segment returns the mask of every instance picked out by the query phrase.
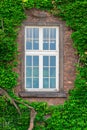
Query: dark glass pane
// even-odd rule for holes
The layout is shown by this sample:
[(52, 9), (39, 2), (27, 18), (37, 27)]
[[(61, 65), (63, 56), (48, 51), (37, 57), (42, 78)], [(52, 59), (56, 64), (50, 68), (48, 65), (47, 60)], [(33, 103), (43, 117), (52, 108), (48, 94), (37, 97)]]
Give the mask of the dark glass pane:
[(26, 66), (32, 66), (32, 56), (26, 56)]
[(49, 57), (47, 56), (43, 56), (43, 66), (49, 66)]
[(39, 66), (39, 56), (33, 56), (33, 66)]
[(33, 70), (33, 77), (39, 77), (39, 67), (34, 67)]
[(43, 50), (49, 50), (49, 44), (48, 43), (44, 43), (43, 46)]
[(50, 78), (50, 88), (56, 88), (56, 79), (54, 78)]
[(26, 78), (26, 88), (32, 88), (32, 78)]
[(32, 75), (32, 67), (26, 67), (26, 77), (31, 77)]
[(33, 36), (34, 40), (35, 38), (39, 38), (39, 28), (33, 28)]
[(57, 68), (54, 67), (50, 68), (50, 77), (56, 77), (56, 69)]
[(39, 88), (39, 78), (33, 78), (33, 88)]
[(44, 67), (43, 70), (43, 77), (49, 77), (49, 68), (48, 67)]
[(39, 48), (39, 41), (38, 40), (34, 40), (33, 43), (33, 48), (34, 50), (38, 50)]
[(56, 56), (50, 56), (50, 66), (56, 66)]
[(32, 38), (32, 28), (26, 28), (26, 37), (28, 38)]
[(43, 88), (49, 88), (49, 78), (43, 78)]
[(30, 40), (26, 40), (26, 49), (27, 49), (31, 50), (32, 48), (32, 41)]
[(56, 50), (56, 41), (55, 40), (51, 40), (50, 43), (50, 50)]
[(44, 40), (43, 43), (43, 50), (48, 50), (49, 48), (49, 41), (48, 40)]
[(50, 28), (50, 38), (52, 39), (56, 39), (56, 28)]
[(56, 45), (54, 44), (50, 44), (50, 50), (56, 50)]
[(50, 40), (51, 45), (52, 44), (56, 44), (56, 40)]

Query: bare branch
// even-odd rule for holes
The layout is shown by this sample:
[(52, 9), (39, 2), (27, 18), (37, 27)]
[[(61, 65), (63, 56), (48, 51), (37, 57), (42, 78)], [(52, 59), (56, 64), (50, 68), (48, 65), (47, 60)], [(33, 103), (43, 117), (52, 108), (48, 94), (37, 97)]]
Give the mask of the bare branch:
[(15, 102), (14, 99), (9, 96), (9, 95), (4, 89), (0, 88), (0, 89), (2, 92), (2, 94), (6, 96), (11, 102), (15, 107), (20, 115), (21, 115), (20, 109), (19, 108)]
[(4, 89), (0, 88), (1, 94), (1, 95), (5, 95), (6, 97), (7, 98), (8, 98), (15, 107), (17, 110), (19, 114), (21, 114), (20, 110), (16, 103), (16, 102), (22, 104), (28, 108), (30, 109), (30, 112), (31, 110), (29, 117), (30, 115), (30, 121), (28, 130), (32, 130), (34, 126), (34, 120), (37, 113), (34, 109), (34, 108), (25, 103), (15, 99), (11, 98), (9, 95)]
[(34, 126), (34, 120), (37, 113), (34, 109), (32, 109), (30, 115), (31, 119), (30, 117), (30, 124), (28, 130), (32, 130)]
[(34, 109), (33, 107), (29, 106), (30, 105), (23, 103), (25, 102), (21, 102), (19, 101), (14, 99), (15, 101), (16, 102), (17, 102), (24, 105), (30, 109), (31, 109), (30, 116), (30, 121), (28, 130), (32, 130), (34, 126), (34, 120), (37, 113)]

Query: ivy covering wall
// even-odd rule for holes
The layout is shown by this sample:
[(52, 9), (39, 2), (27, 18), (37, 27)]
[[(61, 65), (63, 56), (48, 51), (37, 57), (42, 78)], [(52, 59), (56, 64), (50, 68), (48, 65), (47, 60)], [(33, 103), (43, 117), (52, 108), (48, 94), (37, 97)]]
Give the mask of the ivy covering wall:
[[(35, 8), (47, 10), (54, 14), (54, 15), (62, 17), (62, 19), (66, 21), (67, 26), (70, 26), (73, 30), (73, 32), (71, 36), (73, 40), (73, 46), (77, 49), (77, 53), (79, 57), (78, 64), (76, 64), (77, 70), (77, 74), (75, 82), (75, 86), (73, 90), (71, 91), (70, 92), (69, 100), (64, 103), (64, 105), (52, 106), (48, 106), (47, 103), (41, 102), (43, 103), (30, 103), (28, 104), (34, 107), (37, 112), (37, 114), (35, 120), (35, 125), (34, 130), (87, 130), (87, 1), (85, 0), (42, 0), (28, 0), (22, 2), (21, 0), (1, 0), (0, 3), (0, 88), (2, 88), (8, 92), (10, 96), (14, 98), (23, 102), (23, 100), (15, 96), (13, 92), (14, 88), (17, 84), (17, 82), (18, 74), (14, 71), (17, 66), (17, 55), (18, 57), (17, 43), (16, 41), (18, 33), (19, 25), (20, 27), (22, 22), (26, 17), (26, 16), (24, 12), (25, 9)], [(27, 107), (18, 103), (18, 105), (21, 111), (21, 115), (19, 115), (16, 109), (11, 103), (10, 99), (6, 99), (6, 97), (4, 96), (0, 96), (0, 130), (26, 130), (28, 129), (29, 121), (29, 113), (30, 113)]]

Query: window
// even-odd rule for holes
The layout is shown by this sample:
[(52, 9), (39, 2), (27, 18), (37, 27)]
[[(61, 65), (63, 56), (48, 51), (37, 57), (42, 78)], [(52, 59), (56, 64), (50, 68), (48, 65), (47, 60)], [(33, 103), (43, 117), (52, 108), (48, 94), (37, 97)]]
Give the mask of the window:
[(32, 26), (26, 26), (25, 29), (25, 90), (30, 91), (59, 91), (59, 27), (57, 26), (52, 27), (48, 26), (39, 26), (41, 27), (36, 26), (30, 27)]

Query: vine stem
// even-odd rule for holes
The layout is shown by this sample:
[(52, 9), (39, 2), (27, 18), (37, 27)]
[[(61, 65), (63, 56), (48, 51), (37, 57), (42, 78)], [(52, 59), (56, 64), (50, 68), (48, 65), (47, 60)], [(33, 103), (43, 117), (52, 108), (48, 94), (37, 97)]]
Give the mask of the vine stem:
[(16, 103), (16, 102), (21, 104), (25, 106), (30, 109), (30, 116), (29, 114), (30, 118), (29, 126), (28, 130), (32, 130), (34, 126), (34, 121), (37, 113), (34, 109), (34, 108), (25, 103), (18, 100), (12, 98), (7, 92), (7, 91), (1, 88), (0, 89), (0, 94), (5, 96), (6, 98), (10, 100), (11, 104), (15, 105), (14, 106), (17, 110), (20, 115), (21, 115), (21, 113), (20, 109)]

